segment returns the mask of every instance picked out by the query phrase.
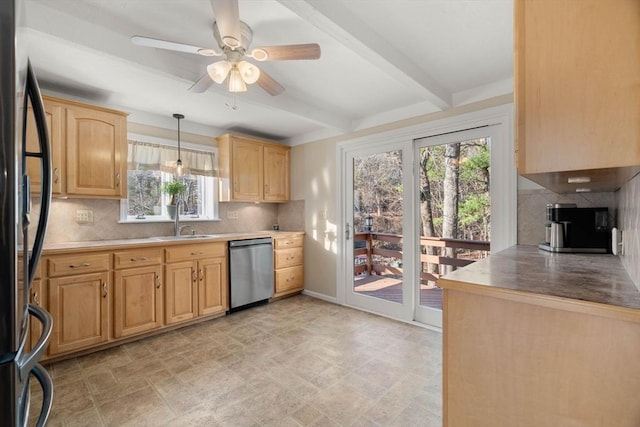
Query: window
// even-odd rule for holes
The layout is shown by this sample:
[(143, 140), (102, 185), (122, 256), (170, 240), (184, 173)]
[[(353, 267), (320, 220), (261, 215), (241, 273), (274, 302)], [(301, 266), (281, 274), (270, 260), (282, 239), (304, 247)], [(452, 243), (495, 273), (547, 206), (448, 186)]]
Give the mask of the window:
[(218, 197), (216, 171), (217, 167), (215, 148), (208, 151), (181, 148), (181, 157), (184, 167), (182, 176), (175, 176), (176, 160), (178, 156), (177, 149), (174, 147), (135, 141), (129, 141), (128, 152), (128, 170), (127, 174), (128, 198), (121, 201), (121, 222), (150, 222), (171, 220), (167, 207), (170, 201), (170, 195), (162, 192), (163, 185), (176, 180), (181, 182), (185, 188), (180, 197), (183, 201), (180, 213), (182, 220), (218, 220), (217, 207)]

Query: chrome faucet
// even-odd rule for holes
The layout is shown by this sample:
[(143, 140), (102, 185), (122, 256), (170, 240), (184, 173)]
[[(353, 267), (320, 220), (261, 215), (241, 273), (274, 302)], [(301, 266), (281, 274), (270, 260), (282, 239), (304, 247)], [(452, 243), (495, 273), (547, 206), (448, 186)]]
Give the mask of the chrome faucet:
[(184, 200), (179, 198), (176, 204), (176, 210), (174, 222), (174, 235), (176, 236), (180, 236), (181, 229), (180, 224), (180, 218), (179, 210), (180, 212), (180, 207), (184, 205)]

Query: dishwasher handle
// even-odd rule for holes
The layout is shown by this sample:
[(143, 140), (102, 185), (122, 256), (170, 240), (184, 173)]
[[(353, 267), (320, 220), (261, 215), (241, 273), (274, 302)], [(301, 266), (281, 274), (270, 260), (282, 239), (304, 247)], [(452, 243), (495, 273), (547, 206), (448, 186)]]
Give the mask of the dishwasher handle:
[(266, 238), (259, 238), (251, 239), (235, 240), (229, 241), (229, 249), (249, 246), (262, 245), (266, 244), (271, 245), (272, 241), (271, 236)]

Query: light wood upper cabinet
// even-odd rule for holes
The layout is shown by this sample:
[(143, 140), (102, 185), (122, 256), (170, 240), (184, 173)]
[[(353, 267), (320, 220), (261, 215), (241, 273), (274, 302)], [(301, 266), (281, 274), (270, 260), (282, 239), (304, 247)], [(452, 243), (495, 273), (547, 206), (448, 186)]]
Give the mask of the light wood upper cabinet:
[(66, 131), (67, 181), (67, 194), (100, 197), (126, 197), (126, 165), (127, 161), (126, 117), (110, 111), (75, 106), (66, 110)]
[(290, 162), (289, 155), (290, 151), (289, 147), (270, 145), (265, 145), (263, 154), (264, 162), (264, 200), (277, 202), (280, 201), (288, 201), (290, 198)]
[[(570, 192), (581, 186), (595, 191), (615, 190), (640, 170), (640, 26), (640, 2), (632, 0), (515, 0), (515, 95), (517, 120), (516, 133), (517, 148), (516, 159), (519, 173), (555, 191)], [(567, 184), (568, 177), (591, 176), (592, 183)]]
[(218, 137), (219, 164), (221, 184), (220, 201), (246, 201), (285, 202), (289, 201), (290, 195), (289, 184), (290, 180), (289, 147), (249, 138), (226, 134)]
[[(53, 100), (46, 99), (44, 107), (45, 107), (46, 120), (50, 143), (52, 174), (52, 193), (58, 195), (64, 193), (64, 160), (63, 129), (64, 107), (59, 103)], [(34, 158), (27, 158), (26, 169), (30, 179), (32, 192), (37, 193), (41, 192), (41, 172), (40, 159)], [(26, 139), (27, 151), (39, 153), (40, 150), (35, 122), (31, 107), (29, 107), (29, 113), (27, 116)]]
[[(127, 131), (126, 114), (121, 112), (51, 97), (43, 96), (46, 118), (50, 139), (52, 162), (52, 193), (56, 195), (98, 198), (126, 198), (127, 146)], [(40, 167), (38, 159), (27, 159), (27, 171), (30, 177), (32, 192), (40, 192)], [(29, 151), (39, 152), (36, 128), (33, 116), (29, 114), (27, 124), (27, 147)]]

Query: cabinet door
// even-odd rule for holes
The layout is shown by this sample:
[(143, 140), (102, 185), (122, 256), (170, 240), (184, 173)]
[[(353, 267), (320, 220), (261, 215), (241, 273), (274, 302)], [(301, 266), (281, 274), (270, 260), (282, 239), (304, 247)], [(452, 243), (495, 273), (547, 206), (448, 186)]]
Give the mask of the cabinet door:
[(118, 338), (136, 334), (162, 327), (162, 297), (161, 280), (162, 270), (161, 265), (123, 270), (114, 272), (114, 336)]
[(198, 276), (199, 280), (198, 303), (198, 313), (200, 316), (223, 312), (228, 309), (227, 286), (226, 257), (203, 260), (198, 262)]
[(115, 197), (122, 198), (126, 197), (126, 121), (125, 117), (104, 111), (74, 106), (67, 107), (66, 114), (66, 125), (67, 145), (66, 149), (67, 163), (67, 193), (71, 195), (80, 195), (102, 197)]
[(516, 0), (515, 87), (517, 115), (516, 137), (518, 146), (517, 161), (520, 174), (636, 166), (640, 163), (640, 38), (640, 2), (624, 0)]
[[(60, 194), (64, 192), (63, 179), (64, 179), (63, 160), (63, 107), (59, 104), (45, 99), (44, 103), (47, 127), (49, 135), (52, 166), (52, 194)], [(38, 193), (41, 191), (41, 172), (40, 159), (34, 158), (27, 158), (26, 168), (31, 182), (31, 192)], [(27, 117), (26, 138), (26, 144), (28, 152), (40, 152), (36, 127), (31, 107), (29, 107), (29, 113)]]
[(290, 200), (290, 184), (289, 161), (289, 155), (290, 149), (287, 147), (282, 147), (267, 145), (264, 146), (264, 201), (280, 201), (284, 202)]
[(49, 279), (49, 310), (53, 317), (53, 329), (50, 344), (50, 355), (76, 350), (96, 345), (108, 341), (108, 333), (110, 300), (108, 279), (109, 272), (102, 272), (55, 278)]
[(197, 262), (193, 261), (186, 261), (177, 263), (167, 264), (165, 268), (165, 320), (167, 324), (171, 324), (195, 318), (198, 312), (197, 301)]
[(232, 150), (232, 199), (243, 201), (260, 201), (263, 196), (263, 148), (261, 144), (233, 137)]

